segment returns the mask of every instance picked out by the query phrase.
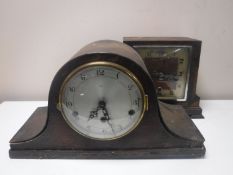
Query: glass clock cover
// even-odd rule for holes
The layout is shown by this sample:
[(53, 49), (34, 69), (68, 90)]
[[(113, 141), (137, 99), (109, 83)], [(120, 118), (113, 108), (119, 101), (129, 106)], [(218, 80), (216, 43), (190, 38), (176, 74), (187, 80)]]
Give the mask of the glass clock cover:
[(144, 60), (147, 67), (157, 87), (157, 94), (160, 99), (174, 99), (180, 101), (186, 100), (187, 96), (188, 81), (189, 71), (189, 58), (191, 47), (187, 46), (161, 46), (158, 45), (154, 46), (134, 46), (134, 47)]
[(142, 87), (134, 75), (129, 71), (118, 65), (113, 66), (108, 64), (106, 65), (95, 64), (93, 65), (86, 65), (72, 72), (65, 81), (62, 90), (60, 100), (63, 115), (68, 124), (77, 132), (87, 137), (94, 138), (92, 139), (107, 140), (115, 139), (125, 135), (134, 129), (140, 121), (144, 112), (143, 97), (144, 93)]

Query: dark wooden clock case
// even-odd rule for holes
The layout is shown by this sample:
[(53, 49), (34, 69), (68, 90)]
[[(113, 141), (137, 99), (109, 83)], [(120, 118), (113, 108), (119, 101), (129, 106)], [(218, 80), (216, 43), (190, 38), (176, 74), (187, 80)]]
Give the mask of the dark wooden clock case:
[[(109, 159), (158, 158), (195, 158), (205, 155), (204, 138), (184, 110), (182, 106), (165, 104), (156, 100), (157, 99), (154, 86), (150, 76), (141, 58), (133, 49), (126, 45), (119, 42), (111, 41), (100, 41), (92, 44), (85, 47), (61, 68), (56, 75), (51, 85), (49, 94), (48, 107), (41, 107), (37, 109), (28, 120), (10, 141), (10, 149), (9, 154), (11, 158), (62, 158)], [(148, 95), (148, 111), (146, 111), (140, 124), (129, 134), (119, 139), (108, 141), (100, 141), (87, 138), (77, 133), (67, 124), (58, 108), (58, 103), (59, 91), (62, 83), (66, 76), (73, 70), (84, 63), (103, 60), (113, 62), (124, 66), (134, 73), (142, 84), (146, 94)]]
[(167, 100), (161, 100), (163, 101), (170, 104), (178, 104), (183, 106), (191, 118), (203, 118), (201, 106), (200, 108), (199, 104), (200, 98), (196, 93), (196, 88), (198, 72), (200, 58), (201, 46), (202, 41), (194, 39), (185, 37), (123, 37), (123, 42), (133, 48), (138, 45), (143, 46), (152, 46), (150, 45), (157, 46), (189, 46), (191, 47), (190, 60), (190, 66), (188, 86), (187, 98), (185, 101)]

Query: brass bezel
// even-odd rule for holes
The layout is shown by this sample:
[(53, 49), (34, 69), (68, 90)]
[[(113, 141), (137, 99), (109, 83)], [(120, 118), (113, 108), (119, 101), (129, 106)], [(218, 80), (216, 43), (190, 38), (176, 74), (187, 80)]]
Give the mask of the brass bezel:
[[(123, 137), (127, 135), (131, 132), (138, 126), (142, 119), (146, 110), (148, 110), (148, 97), (145, 93), (142, 85), (135, 75), (132, 72), (126, 68), (118, 64), (110, 62), (104, 61), (96, 61), (94, 62), (90, 62), (82, 65), (73, 70), (65, 79), (63, 82), (59, 92), (59, 98), (58, 109), (61, 113), (67, 124), (75, 131), (84, 137), (96, 140), (105, 141), (110, 140), (114, 140)], [(125, 133), (115, 137), (109, 138), (97, 138), (89, 136), (83, 133), (73, 126), (72, 124), (67, 118), (63, 110), (62, 103), (62, 96), (64, 92), (65, 88), (65, 86), (70, 79), (78, 72), (79, 72), (84, 69), (89, 67), (93, 67), (95, 66), (107, 66), (112, 67), (120, 71), (121, 71), (130, 77), (130, 79), (132, 79), (138, 87), (140, 91), (142, 98), (142, 110), (139, 117), (137, 122), (126, 132)]]

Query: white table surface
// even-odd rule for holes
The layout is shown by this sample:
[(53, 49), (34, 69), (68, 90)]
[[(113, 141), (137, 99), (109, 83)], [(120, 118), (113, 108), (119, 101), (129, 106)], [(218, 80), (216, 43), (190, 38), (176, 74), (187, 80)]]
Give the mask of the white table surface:
[(83, 174), (90, 174), (95, 175), (99, 174), (104, 175), (124, 174), (137, 175), (162, 174), (172, 175), (177, 174), (181, 175), (204, 174), (212, 175), (216, 174), (227, 175), (233, 175), (233, 100), (207, 100), (201, 101), (201, 105), (205, 119), (194, 119), (195, 123), (205, 138), (206, 154), (204, 158), (200, 159), (165, 159), (143, 160), (44, 160), (32, 159), (28, 160), (22, 159), (10, 159), (8, 155), (9, 145), (9, 141), (12, 137), (30, 116), (38, 106), (46, 106), (48, 102), (3, 102), (0, 106), (0, 175), (10, 174), (19, 175), (24, 174), (22, 175), (50, 174), (54, 175), (61, 174), (74, 174), (78, 175)]

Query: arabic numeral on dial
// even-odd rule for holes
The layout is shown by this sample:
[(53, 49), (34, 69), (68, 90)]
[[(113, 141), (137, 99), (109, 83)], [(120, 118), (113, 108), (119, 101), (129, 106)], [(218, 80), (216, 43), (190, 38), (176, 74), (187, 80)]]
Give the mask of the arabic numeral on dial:
[(134, 100), (133, 104), (139, 107), (140, 101), (142, 99), (138, 98), (135, 100)]
[(116, 75), (116, 78), (119, 79), (119, 75), (120, 73), (119, 71)]
[(75, 92), (75, 87), (69, 87), (69, 91), (71, 92)]
[(86, 80), (86, 76), (87, 77), (85, 74), (81, 74), (81, 80)]
[(180, 64), (183, 64), (184, 60), (182, 57), (179, 61)]
[(73, 105), (72, 102), (68, 101), (67, 101), (66, 100), (65, 104), (67, 108), (73, 107), (71, 106)]
[(97, 76), (104, 75), (104, 70), (102, 69), (97, 69)]
[(118, 127), (120, 131), (124, 129), (123, 128), (121, 125), (118, 125)]

